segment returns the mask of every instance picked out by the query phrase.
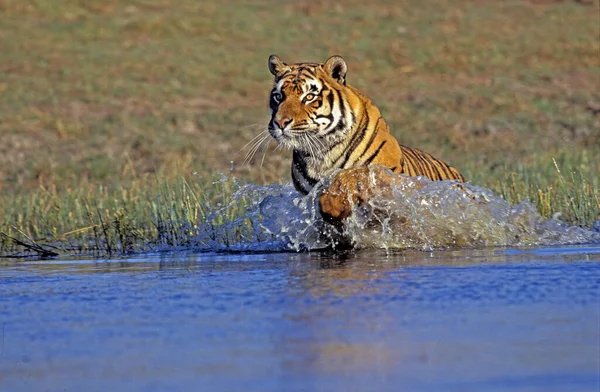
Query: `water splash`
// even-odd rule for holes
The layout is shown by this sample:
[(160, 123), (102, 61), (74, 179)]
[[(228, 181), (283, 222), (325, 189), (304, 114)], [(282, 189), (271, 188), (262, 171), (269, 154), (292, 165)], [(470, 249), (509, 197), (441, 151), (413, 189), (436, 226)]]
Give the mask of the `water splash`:
[[(452, 247), (517, 246), (592, 243), (600, 243), (600, 232), (569, 225), (554, 219), (546, 219), (540, 216), (530, 202), (524, 202), (513, 206), (487, 189), (467, 184), (459, 186), (454, 181), (431, 181), (425, 178), (398, 175), (390, 193), (374, 195), (366, 204), (355, 207), (353, 215), (340, 227), (335, 227), (323, 221), (318, 211), (318, 196), (328, 181), (305, 196), (300, 195), (291, 184), (260, 186), (234, 181), (235, 186), (228, 202), (217, 205), (207, 211), (206, 221), (200, 224), (193, 242), (198, 250), (225, 251), (296, 251), (346, 247), (365, 248), (413, 248), (427, 250)], [(232, 181), (227, 176), (220, 181)]]

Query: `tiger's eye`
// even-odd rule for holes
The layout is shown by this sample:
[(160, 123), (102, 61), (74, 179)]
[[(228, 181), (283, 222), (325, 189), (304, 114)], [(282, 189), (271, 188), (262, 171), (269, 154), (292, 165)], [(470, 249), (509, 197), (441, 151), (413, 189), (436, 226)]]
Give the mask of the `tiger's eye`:
[(279, 103), (282, 99), (282, 94), (278, 92), (274, 92), (272, 95), (272, 96), (275, 101), (275, 102)]
[(305, 97), (305, 101), (308, 102), (312, 101), (316, 96), (313, 94), (307, 94)]

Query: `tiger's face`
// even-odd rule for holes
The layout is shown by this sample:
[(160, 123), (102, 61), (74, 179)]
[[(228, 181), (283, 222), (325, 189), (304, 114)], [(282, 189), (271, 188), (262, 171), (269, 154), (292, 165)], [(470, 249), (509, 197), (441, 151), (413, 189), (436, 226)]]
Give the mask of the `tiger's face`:
[(269, 98), (271, 117), (268, 127), (271, 136), (276, 139), (278, 143), (284, 147), (306, 152), (315, 155), (321, 150), (328, 149), (334, 139), (339, 138), (351, 119), (351, 113), (344, 113), (344, 106), (339, 102), (342, 98), (339, 91), (345, 87), (345, 77), (347, 69), (345, 61), (340, 56), (333, 56), (323, 64), (310, 63), (286, 64), (273, 54), (269, 59), (269, 69), (275, 77), (274, 85)]

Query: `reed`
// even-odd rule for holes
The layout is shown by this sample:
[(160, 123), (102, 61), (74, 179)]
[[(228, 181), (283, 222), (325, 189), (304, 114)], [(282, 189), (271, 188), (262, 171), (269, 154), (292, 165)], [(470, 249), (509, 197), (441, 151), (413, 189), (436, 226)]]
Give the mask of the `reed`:
[[(206, 179), (178, 177), (172, 180), (155, 179), (151, 182), (136, 181), (124, 187), (91, 186), (59, 192), (55, 189), (41, 189), (28, 195), (0, 198), (0, 252), (3, 256), (33, 254), (48, 258), (58, 254), (87, 253), (98, 255), (124, 254), (165, 249), (187, 249), (210, 244), (227, 245), (244, 239), (256, 240), (255, 224), (261, 217), (248, 215), (246, 207), (261, 200), (260, 187), (249, 186), (234, 177), (222, 175)], [(503, 175), (481, 181), (512, 204), (527, 200), (531, 201), (543, 217), (557, 218), (574, 225), (589, 227), (600, 217), (600, 182), (590, 166), (591, 159), (583, 155), (576, 158), (564, 156), (529, 167), (518, 165), (507, 169)], [(252, 192), (247, 191), (247, 187), (254, 187)]]

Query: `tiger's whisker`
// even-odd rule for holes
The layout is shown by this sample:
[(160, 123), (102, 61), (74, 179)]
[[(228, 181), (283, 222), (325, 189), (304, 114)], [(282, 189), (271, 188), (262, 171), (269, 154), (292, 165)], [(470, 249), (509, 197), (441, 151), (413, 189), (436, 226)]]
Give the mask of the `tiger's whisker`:
[(262, 131), (259, 134), (254, 137), (239, 150), (236, 154), (238, 154), (245, 149), (250, 145), (257, 141), (259, 139), (263, 137), (268, 134), (268, 130), (266, 129)]
[(260, 142), (256, 144), (255, 148), (250, 152), (247, 158), (247, 162), (249, 162), (253, 159), (257, 152), (261, 150), (261, 149), (265, 149), (266, 150), (263, 146), (264, 146), (266, 141), (267, 146), (270, 141), (271, 141), (269, 137), (265, 137), (260, 140)]
[(249, 163), (253, 158), (255, 154), (259, 151), (261, 147), (267, 140), (270, 142), (270, 137), (269, 133), (263, 134), (264, 132), (260, 134), (261, 138), (255, 141), (252, 146), (247, 153), (245, 158), (244, 163), (245, 164)]
[(267, 150), (268, 150), (268, 146), (269, 146), (272, 140), (273, 139), (269, 139), (264, 149), (263, 155), (260, 166), (259, 166), (261, 171), (262, 170), (266, 154)]

